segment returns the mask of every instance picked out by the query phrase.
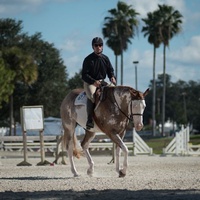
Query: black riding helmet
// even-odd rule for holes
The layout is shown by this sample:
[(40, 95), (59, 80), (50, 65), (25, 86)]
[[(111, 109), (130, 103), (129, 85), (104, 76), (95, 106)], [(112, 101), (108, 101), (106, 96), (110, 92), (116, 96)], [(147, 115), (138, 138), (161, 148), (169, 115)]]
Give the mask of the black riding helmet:
[(96, 38), (93, 38), (92, 42), (92, 46), (94, 46), (94, 44), (102, 44), (103, 46), (103, 42), (102, 38), (98, 37), (94, 37)]

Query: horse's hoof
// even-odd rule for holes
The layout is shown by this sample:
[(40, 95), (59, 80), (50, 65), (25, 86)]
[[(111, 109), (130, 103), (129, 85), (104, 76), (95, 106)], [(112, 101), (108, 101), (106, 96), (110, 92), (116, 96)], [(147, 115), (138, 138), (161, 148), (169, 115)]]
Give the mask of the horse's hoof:
[(89, 170), (88, 169), (87, 174), (88, 176), (93, 177), (93, 171)]
[(74, 177), (80, 177), (80, 175), (76, 174), (74, 174)]
[(93, 177), (93, 174), (88, 174), (89, 177)]
[(126, 176), (127, 175), (123, 173), (121, 169), (119, 172), (119, 178), (122, 178)]

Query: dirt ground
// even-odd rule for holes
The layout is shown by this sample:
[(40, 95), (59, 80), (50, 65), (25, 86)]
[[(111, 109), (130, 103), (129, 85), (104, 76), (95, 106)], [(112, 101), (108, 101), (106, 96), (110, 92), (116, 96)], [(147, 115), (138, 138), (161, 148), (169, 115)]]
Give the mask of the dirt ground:
[[(33, 166), (16, 166), (24, 159), (20, 158), (8, 158), (10, 159), (2, 158), (0, 160), (0, 199), (5, 200), (9, 199), (26, 200), (40, 199), (41, 200), (62, 200), (74, 200), (78, 199), (89, 200), (93, 199), (96, 200), (125, 200), (155, 200), (159, 199), (166, 200), (200, 200), (200, 157), (177, 157), (169, 156), (165, 157), (157, 156), (130, 156), (127, 176), (124, 178), (118, 178), (118, 175), (115, 170), (115, 164), (108, 164), (111, 159), (111, 156), (93, 156), (95, 164), (95, 172), (93, 177), (88, 177), (86, 173), (88, 165), (85, 157), (78, 160), (76, 159), (76, 166), (80, 176), (76, 178), (73, 177), (68, 162), (65, 166), (61, 164), (55, 165), (36, 166), (40, 162), (40, 158), (32, 158), (28, 160)], [(49, 162), (53, 162), (53, 157), (46, 158)]]

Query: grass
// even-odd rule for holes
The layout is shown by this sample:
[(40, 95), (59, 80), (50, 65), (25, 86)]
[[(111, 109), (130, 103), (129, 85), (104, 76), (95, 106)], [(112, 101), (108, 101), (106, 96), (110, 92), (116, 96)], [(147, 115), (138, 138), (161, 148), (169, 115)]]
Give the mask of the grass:
[[(156, 137), (158, 138), (154, 137), (155, 138), (151, 137), (153, 138), (143, 138), (143, 139), (147, 144), (149, 147), (153, 148), (153, 153), (156, 154), (162, 154), (163, 152), (163, 148), (164, 148), (170, 143), (173, 138), (174, 137)], [(190, 140), (189, 142), (195, 145), (200, 144), (200, 135), (192, 135), (194, 136), (190, 136)]]
[(200, 135), (192, 135), (194, 136), (190, 136), (190, 143), (194, 144), (195, 145), (200, 144)]

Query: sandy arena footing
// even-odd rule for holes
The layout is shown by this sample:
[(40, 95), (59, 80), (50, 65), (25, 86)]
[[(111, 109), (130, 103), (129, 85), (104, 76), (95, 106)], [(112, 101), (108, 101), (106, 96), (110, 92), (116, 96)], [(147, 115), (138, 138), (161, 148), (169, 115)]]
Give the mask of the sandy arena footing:
[[(133, 200), (131, 199), (144, 200), (142, 199), (153, 200), (159, 199), (166, 200), (195, 200), (200, 199), (200, 157), (175, 157), (169, 156), (165, 157), (157, 156), (130, 156), (127, 176), (124, 178), (118, 178), (118, 174), (115, 170), (115, 164), (107, 164), (111, 160), (111, 156), (93, 156), (95, 164), (95, 172), (93, 177), (88, 177), (86, 172), (88, 165), (85, 157), (75, 161), (77, 169), (80, 175), (79, 177), (75, 178), (72, 175), (69, 164), (65, 165), (54, 165), (36, 166), (40, 159), (36, 158), (28, 159), (32, 166), (16, 166), (23, 160), (19, 158), (13, 159), (0, 158), (0, 199), (12, 199), (10, 200), (19, 199), (29, 200), (36, 199), (43, 199), (58, 200), (63, 199), (68, 200), (85, 199), (89, 200), (93, 199), (97, 200), (128, 199)], [(51, 157), (46, 159), (53, 163), (53, 157)]]

